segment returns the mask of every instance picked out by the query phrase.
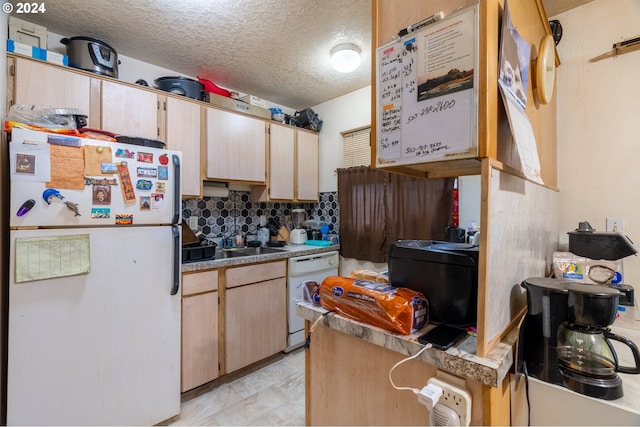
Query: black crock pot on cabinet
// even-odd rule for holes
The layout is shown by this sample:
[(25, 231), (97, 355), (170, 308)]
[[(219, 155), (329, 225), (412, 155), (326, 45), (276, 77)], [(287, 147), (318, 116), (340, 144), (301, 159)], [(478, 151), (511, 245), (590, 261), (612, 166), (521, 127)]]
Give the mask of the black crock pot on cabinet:
[(72, 67), (118, 79), (118, 66), (120, 62), (117, 57), (117, 52), (111, 46), (104, 42), (93, 38), (81, 36), (61, 39), (61, 43), (66, 45), (69, 64)]
[(170, 76), (166, 77), (161, 77), (155, 80), (155, 83), (158, 89), (180, 95), (199, 100), (204, 100), (204, 85), (198, 81), (189, 78), (178, 76)]

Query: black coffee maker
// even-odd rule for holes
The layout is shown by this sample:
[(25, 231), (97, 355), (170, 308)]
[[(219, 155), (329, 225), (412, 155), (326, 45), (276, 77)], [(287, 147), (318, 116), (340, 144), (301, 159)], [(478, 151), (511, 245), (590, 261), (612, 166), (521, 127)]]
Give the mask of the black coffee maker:
[[(640, 354), (635, 344), (626, 338), (612, 333), (608, 328), (615, 320), (619, 298), (619, 291), (609, 287), (548, 278), (529, 278), (522, 282), (522, 286), (527, 289), (528, 312), (522, 325), (518, 355), (519, 370), (541, 380), (560, 385), (586, 395), (607, 400), (617, 399), (623, 396), (622, 382), (617, 372), (640, 374)], [(629, 347), (635, 359), (635, 367), (624, 367), (619, 365), (617, 355), (610, 340), (620, 341)]]

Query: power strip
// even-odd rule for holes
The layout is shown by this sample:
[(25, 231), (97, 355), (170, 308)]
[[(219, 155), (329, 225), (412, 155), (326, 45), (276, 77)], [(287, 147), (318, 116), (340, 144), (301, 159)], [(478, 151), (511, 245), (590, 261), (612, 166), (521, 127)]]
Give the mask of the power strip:
[(442, 388), (443, 392), (438, 403), (448, 407), (457, 413), (460, 419), (460, 426), (469, 426), (471, 417), (471, 406), (472, 402), (470, 394), (464, 389), (453, 385), (436, 377), (428, 379), (427, 384), (432, 384)]

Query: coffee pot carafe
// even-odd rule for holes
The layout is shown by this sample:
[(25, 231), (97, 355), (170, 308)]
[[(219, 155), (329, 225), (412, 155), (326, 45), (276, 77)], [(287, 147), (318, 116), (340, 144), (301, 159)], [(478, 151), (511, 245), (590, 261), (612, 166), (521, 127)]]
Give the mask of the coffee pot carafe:
[[(594, 328), (586, 325), (572, 324), (562, 325), (558, 333), (558, 342), (560, 366), (586, 375), (599, 376), (606, 376), (618, 372), (633, 374), (640, 374), (640, 354), (636, 345), (627, 338), (613, 333), (607, 328)], [(619, 366), (619, 361), (617, 353), (610, 340), (618, 341), (629, 347), (634, 357), (636, 367), (629, 367)]]
[[(560, 371), (563, 375), (565, 385), (572, 390), (588, 395), (608, 399), (614, 399), (622, 396), (622, 382), (617, 372), (633, 374), (640, 374), (640, 354), (636, 345), (630, 339), (612, 333), (609, 329), (577, 324), (562, 324), (558, 332), (558, 358)], [(619, 341), (627, 346), (632, 352), (635, 363), (634, 367), (620, 366), (617, 353), (610, 340)]]

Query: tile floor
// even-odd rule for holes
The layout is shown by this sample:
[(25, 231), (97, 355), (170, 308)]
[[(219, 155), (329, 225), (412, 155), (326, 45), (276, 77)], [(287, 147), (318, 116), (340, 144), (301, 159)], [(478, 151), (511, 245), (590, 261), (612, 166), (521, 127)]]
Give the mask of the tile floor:
[(181, 406), (181, 415), (169, 421), (171, 426), (256, 426), (281, 426), (294, 425), (301, 426), (305, 424), (304, 349), (300, 349), (285, 355), (277, 356), (267, 364), (242, 375), (231, 374), (225, 379), (206, 388), (185, 393)]

